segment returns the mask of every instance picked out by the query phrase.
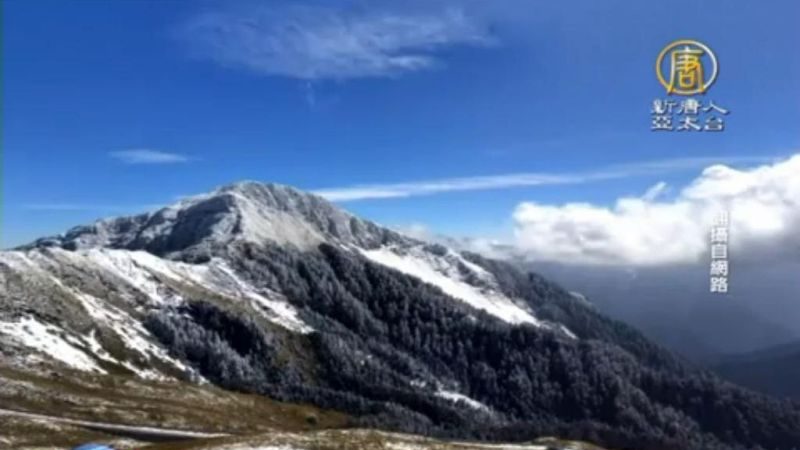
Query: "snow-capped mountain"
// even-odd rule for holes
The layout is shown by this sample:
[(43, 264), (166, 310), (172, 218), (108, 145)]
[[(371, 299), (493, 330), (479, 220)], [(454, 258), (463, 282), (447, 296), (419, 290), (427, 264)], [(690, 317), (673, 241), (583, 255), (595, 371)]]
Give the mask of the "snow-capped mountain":
[(406, 238), (397, 233), (360, 219), (336, 207), (320, 197), (304, 193), (288, 186), (250, 182), (242, 182), (221, 187), (210, 193), (186, 198), (172, 205), (151, 213), (99, 221), (91, 225), (75, 227), (63, 235), (41, 239), (28, 247), (57, 246), (72, 249), (104, 247), (147, 251), (165, 257), (188, 249), (207, 250), (237, 242), (261, 243), (266, 241), (293, 246), (300, 249), (312, 249), (324, 242), (370, 247), (393, 242), (407, 242)]
[[(551, 434), (578, 438), (591, 437), (619, 447), (631, 442), (652, 442), (660, 448), (733, 448), (737, 445), (785, 448), (800, 441), (800, 409), (737, 388), (690, 367), (628, 326), (603, 317), (586, 301), (535, 274), (526, 273), (509, 264), (413, 239), (349, 214), (321, 198), (286, 186), (244, 182), (186, 199), (152, 213), (99, 221), (0, 255), (0, 352), (5, 362), (20, 367), (63, 367), (99, 374), (127, 374), (148, 378), (180, 378), (340, 410), (358, 417), (362, 424), (400, 430), (464, 437), (525, 438)], [(732, 434), (725, 426), (725, 417), (745, 423)], [(716, 400), (698, 409), (694, 398), (700, 394)], [(770, 417), (770, 429), (766, 432), (756, 417)]]
[[(10, 337), (11, 344), (27, 347), (78, 369), (103, 372), (102, 363), (121, 365), (143, 376), (158, 376), (152, 366), (154, 361), (183, 372), (190, 369), (171, 357), (140, 323), (141, 315), (167, 307), (180, 307), (189, 299), (188, 289), (218, 296), (288, 330), (304, 334), (313, 331), (283, 294), (242, 279), (215, 251), (230, 245), (267, 242), (307, 251), (325, 242), (362, 255), (370, 260), (432, 284), (455, 299), (511, 323), (531, 323), (574, 337), (567, 328), (538, 320), (528, 306), (503, 294), (491, 274), (452, 250), (430, 246), (358, 218), (317, 197), (283, 186), (247, 182), (222, 187), (211, 193), (188, 198), (152, 213), (99, 221), (91, 225), (73, 228), (63, 235), (41, 239), (19, 250), (0, 253), (0, 261), (6, 276), (17, 276), (27, 287), (26, 296), (7, 299), (15, 319), (0, 323), (0, 332)], [(112, 356), (97, 335), (121, 341), (127, 356)], [(66, 326), (39, 320), (60, 307)], [(192, 264), (179, 261), (183, 256), (209, 255), (209, 260)]]

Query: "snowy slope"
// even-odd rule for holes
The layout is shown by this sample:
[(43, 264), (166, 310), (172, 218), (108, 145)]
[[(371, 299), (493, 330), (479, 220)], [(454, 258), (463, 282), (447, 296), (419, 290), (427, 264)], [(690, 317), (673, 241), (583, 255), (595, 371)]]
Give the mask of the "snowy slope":
[[(510, 299), (500, 293), (491, 274), (474, 264), (470, 263), (457, 253), (449, 250), (443, 255), (438, 255), (425, 251), (423, 244), (411, 247), (387, 246), (371, 250), (361, 250), (362, 254), (372, 261), (397, 270), (440, 288), (443, 292), (476, 308), (487, 312), (510, 323), (528, 323), (538, 326), (542, 325), (531, 312), (516, 304)], [(470, 274), (474, 280), (472, 284), (467, 281)]]
[(28, 316), (23, 317), (16, 321), (0, 322), (0, 335), (4, 335), (16, 342), (26, 347), (39, 352), (44, 356), (57, 360), (75, 369), (96, 372), (104, 372), (90, 356), (81, 349), (82, 342), (73, 336), (64, 336), (64, 330), (50, 324), (44, 323)]
[(486, 312), (510, 324), (528, 324), (541, 328), (558, 332), (562, 335), (574, 339), (578, 338), (566, 326), (538, 319), (533, 311), (521, 300), (510, 298), (503, 293), (493, 275), (481, 267), (467, 260), (459, 253), (454, 250), (440, 247), (434, 251), (429, 245), (419, 243), (400, 245), (396, 244), (388, 245), (373, 249), (356, 249), (359, 253), (374, 262), (396, 270), (439, 288), (442, 292), (475, 308)]
[[(229, 301), (242, 303), (265, 319), (293, 332), (307, 333), (313, 330), (299, 319), (297, 312), (279, 293), (260, 291), (239, 278), (222, 259), (214, 259), (207, 263), (194, 265), (162, 259), (145, 252), (98, 248), (74, 251), (53, 248), (0, 253), (0, 341), (32, 350), (34, 358), (50, 357), (75, 369), (103, 373), (102, 362), (121, 366), (143, 377), (160, 377), (152, 362), (158, 361), (181, 372), (190, 371), (184, 364), (169, 356), (142, 324), (142, 318), (149, 311), (164, 307), (181, 305), (185, 300), (184, 291), (204, 291), (227, 297)], [(115, 356), (97, 338), (97, 330), (106, 330), (124, 345), (127, 357)], [(58, 317), (60, 323), (51, 323), (52, 317)]]

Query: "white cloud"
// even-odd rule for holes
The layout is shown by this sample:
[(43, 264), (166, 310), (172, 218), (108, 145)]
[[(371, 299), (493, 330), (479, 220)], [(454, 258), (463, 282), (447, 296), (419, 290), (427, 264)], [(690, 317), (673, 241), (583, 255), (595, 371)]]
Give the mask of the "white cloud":
[(492, 43), (487, 27), (472, 20), (460, 9), (452, 8), (406, 11), (372, 8), (347, 7), (340, 4), (338, 8), (315, 6), (275, 6), (212, 11), (197, 15), (179, 28), (178, 35), (196, 56), (214, 61), (225, 66), (247, 69), (260, 74), (282, 76), (306, 80), (363, 78), (392, 76), (431, 68), (440, 64), (437, 54), (440, 50), (457, 45), (483, 46)]
[[(456, 178), (389, 184), (359, 185), (347, 187), (322, 189), (314, 192), (332, 201), (350, 201), (372, 199), (400, 198), (449, 192), (499, 189), (530, 186), (578, 184), (647, 175), (656, 175), (676, 171), (701, 168), (719, 162), (720, 158), (702, 157), (652, 161), (612, 166), (588, 172), (570, 173), (522, 173)], [(728, 163), (761, 162), (769, 159), (762, 157), (735, 157), (725, 159)], [(649, 195), (660, 195), (666, 187), (662, 187)]]
[(108, 153), (111, 157), (120, 161), (126, 164), (171, 164), (188, 162), (189, 158), (184, 155), (156, 150), (148, 149), (131, 149), (127, 150), (115, 151)]
[(396, 231), (410, 237), (420, 240), (429, 241), (433, 241), (435, 238), (435, 236), (427, 225), (420, 223), (413, 223), (406, 225), (402, 225), (391, 227)]
[(621, 198), (610, 208), (584, 203), (570, 203), (562, 205), (544, 205), (528, 201), (519, 205), (514, 212), (516, 247), (531, 259), (575, 264), (646, 265), (693, 263), (706, 257), (709, 247), (709, 233), (716, 215), (721, 211), (728, 210), (731, 218), (730, 247), (735, 258), (799, 258), (800, 254), (796, 233), (800, 223), (800, 153), (787, 160), (740, 171), (723, 165), (710, 166), (671, 201), (658, 201), (659, 196), (667, 186), (658, 184), (644, 196)]

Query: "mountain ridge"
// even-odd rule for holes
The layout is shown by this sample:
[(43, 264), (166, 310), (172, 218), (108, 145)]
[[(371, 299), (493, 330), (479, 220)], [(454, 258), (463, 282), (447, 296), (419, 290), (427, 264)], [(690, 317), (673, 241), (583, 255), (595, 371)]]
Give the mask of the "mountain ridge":
[(800, 440), (800, 407), (737, 388), (683, 361), (623, 323), (608, 319), (571, 293), (540, 276), (503, 262), (412, 239), (346, 212), (319, 197), (286, 187), (249, 182), (230, 185), (148, 214), (101, 221), (0, 255), (0, 353), (17, 364), (72, 364), (80, 370), (207, 381), (222, 387), (342, 411), (358, 418), (360, 425), (440, 436), (523, 440), (549, 434), (591, 440), (608, 446), (671, 449), (793, 448)]
[(88, 226), (77, 226), (60, 235), (42, 238), (18, 248), (23, 249), (46, 246), (61, 246), (70, 249), (92, 248), (97, 246), (135, 250), (146, 250), (159, 256), (184, 250), (195, 245), (224, 245), (236, 239), (253, 241), (270, 240), (306, 248), (327, 240), (370, 247), (391, 241), (405, 241), (411, 239), (396, 232), (361, 219), (335, 206), (321, 197), (281, 184), (245, 181), (221, 186), (209, 193), (187, 197), (173, 204), (149, 213), (99, 220)]

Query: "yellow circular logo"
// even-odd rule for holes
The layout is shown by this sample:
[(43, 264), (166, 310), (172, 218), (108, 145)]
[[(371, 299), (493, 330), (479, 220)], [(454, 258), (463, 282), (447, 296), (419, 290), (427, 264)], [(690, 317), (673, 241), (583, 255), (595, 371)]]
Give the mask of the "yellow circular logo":
[(656, 63), (656, 73), (659, 81), (669, 94), (684, 95), (704, 94), (715, 81), (718, 73), (718, 61), (712, 50), (706, 45), (696, 40), (682, 39), (670, 43), (659, 53)]

